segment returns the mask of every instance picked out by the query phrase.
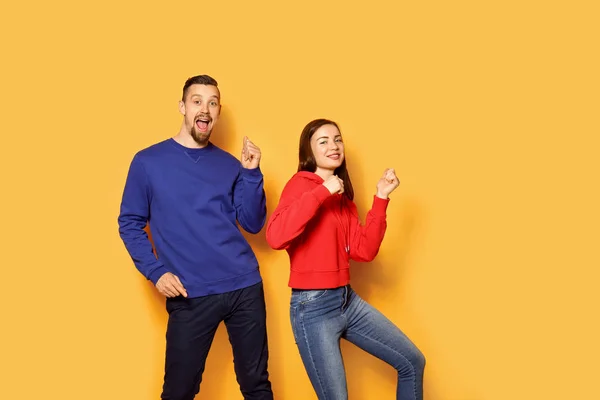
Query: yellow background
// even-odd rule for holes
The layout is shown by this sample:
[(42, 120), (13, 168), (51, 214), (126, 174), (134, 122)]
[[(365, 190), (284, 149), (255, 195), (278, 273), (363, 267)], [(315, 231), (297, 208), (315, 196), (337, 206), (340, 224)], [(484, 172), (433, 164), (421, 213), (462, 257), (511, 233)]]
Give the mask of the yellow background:
[[(164, 301), (134, 267), (118, 235), (116, 218), (129, 162), (136, 151), (176, 134), (181, 122), (176, 105), (186, 78), (205, 72), (219, 80), (224, 106), (214, 141), (237, 156), (245, 134), (262, 148), (269, 213), (273, 211), (284, 184), (296, 169), (297, 141), (302, 127), (312, 118), (327, 117), (341, 123), (359, 211), (366, 214), (379, 176), (386, 167), (395, 167), (402, 182), (389, 207), (389, 230), (376, 261), (352, 266), (355, 290), (399, 325), (426, 354), (425, 400), (600, 399), (598, 327), (600, 121), (599, 9), (595, 1), (404, 1), (332, 2), (312, 0), (292, 3), (276, 2), (143, 2), (3, 2), (0, 8), (1, 218), (1, 284), (0, 397), (4, 399), (157, 399), (161, 388), (166, 317)], [(261, 263), (267, 298), (271, 377), (277, 400), (315, 399), (295, 347), (288, 320), (288, 255), (268, 249), (263, 233), (249, 238)], [(351, 398), (361, 400), (394, 399), (395, 378), (393, 369), (354, 347), (343, 345)], [(225, 330), (220, 328), (210, 354), (199, 399), (239, 399)]]

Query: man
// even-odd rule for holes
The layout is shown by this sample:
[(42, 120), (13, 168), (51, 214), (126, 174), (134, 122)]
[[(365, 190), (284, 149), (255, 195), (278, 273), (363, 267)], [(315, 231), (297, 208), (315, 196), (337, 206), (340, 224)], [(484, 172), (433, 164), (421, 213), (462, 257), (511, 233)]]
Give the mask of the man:
[[(249, 233), (259, 233), (266, 220), (266, 201), (263, 186), (263, 176), (259, 167), (261, 150), (245, 137), (240, 161), (208, 141), (221, 113), (220, 92), (216, 81), (208, 75), (199, 75), (186, 80), (179, 109), (184, 118), (178, 135), (136, 153), (131, 164), (124, 191), (119, 219), (120, 234), (138, 270), (155, 285), (159, 292), (167, 297), (166, 306), (169, 316), (166, 338), (166, 360), (162, 400), (192, 400), (198, 392), (208, 353), (218, 325), (224, 321), (232, 344), (236, 376), (244, 399), (273, 399), (267, 368), (268, 355), (264, 293), (257, 260), (251, 248), (238, 228), (236, 221)], [(156, 250), (156, 257), (144, 228), (149, 223)]]

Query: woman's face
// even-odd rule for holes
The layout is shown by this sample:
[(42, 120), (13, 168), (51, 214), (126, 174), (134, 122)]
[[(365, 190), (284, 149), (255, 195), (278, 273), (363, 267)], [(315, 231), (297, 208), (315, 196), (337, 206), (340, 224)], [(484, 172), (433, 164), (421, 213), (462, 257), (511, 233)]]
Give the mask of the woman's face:
[(328, 124), (329, 125), (324, 125), (317, 129), (311, 138), (311, 147), (316, 163), (318, 169), (332, 171), (340, 167), (344, 159), (344, 145), (342, 139), (341, 134), (336, 126)]

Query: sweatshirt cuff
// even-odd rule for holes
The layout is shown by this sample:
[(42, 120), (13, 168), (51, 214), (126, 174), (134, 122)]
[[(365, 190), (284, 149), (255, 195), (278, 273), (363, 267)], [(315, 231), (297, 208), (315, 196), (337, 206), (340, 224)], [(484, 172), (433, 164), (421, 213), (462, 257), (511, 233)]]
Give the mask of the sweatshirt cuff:
[(386, 216), (386, 212), (390, 199), (382, 199), (374, 195), (373, 203), (372, 207), (372, 211), (374, 215), (385, 217)]
[(252, 169), (247, 169), (242, 167), (241, 172), (242, 178), (251, 181), (255, 182), (259, 182), (263, 179), (263, 175), (259, 167)]
[(323, 185), (321, 184), (312, 190), (313, 195), (318, 199), (319, 204), (322, 204), (327, 198), (331, 196), (331, 194), (327, 188)]
[(148, 277), (149, 280), (155, 285), (162, 275), (163, 275), (168, 272), (167, 268), (163, 265), (155, 269)]

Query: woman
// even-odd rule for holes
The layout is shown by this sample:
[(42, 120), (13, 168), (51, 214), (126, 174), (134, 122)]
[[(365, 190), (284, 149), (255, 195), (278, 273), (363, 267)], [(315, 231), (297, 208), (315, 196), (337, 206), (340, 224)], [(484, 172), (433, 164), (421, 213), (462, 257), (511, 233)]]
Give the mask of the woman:
[(286, 249), (290, 257), (291, 269), (289, 285), (292, 289), (290, 312), (292, 327), (297, 345), (306, 370), (319, 399), (335, 400), (348, 399), (347, 387), (339, 341), (342, 337), (393, 366), (398, 371), (397, 400), (421, 400), (425, 358), (413, 343), (388, 319), (358, 296), (349, 285), (349, 259), (363, 262), (372, 261), (377, 254), (386, 229), (386, 209), (389, 201), (388, 195), (400, 185), (393, 169), (387, 169), (377, 184), (377, 192), (363, 227), (360, 223), (353, 199), (353, 189), (346, 166), (343, 141), (338, 125), (331, 120), (319, 119), (311, 122), (304, 128), (300, 138), (298, 171), (286, 185), (277, 208), (269, 219), (266, 235), (270, 246), (276, 249)]

